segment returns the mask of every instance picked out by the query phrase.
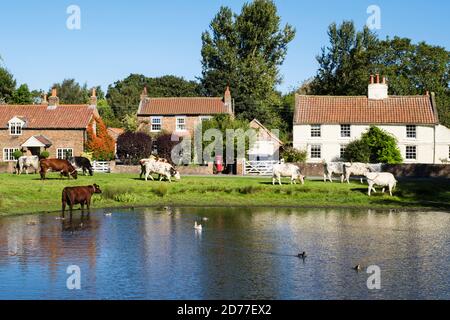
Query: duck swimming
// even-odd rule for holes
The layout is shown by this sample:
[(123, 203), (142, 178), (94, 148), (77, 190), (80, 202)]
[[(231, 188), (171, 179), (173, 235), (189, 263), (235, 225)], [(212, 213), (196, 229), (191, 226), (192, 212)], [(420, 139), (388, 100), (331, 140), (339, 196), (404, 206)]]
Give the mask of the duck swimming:
[(359, 271), (363, 268), (360, 267), (362, 266), (358, 264), (359, 265), (357, 265), (354, 267), (353, 268), (354, 270)]
[(305, 259), (307, 256), (306, 252), (304, 250), (303, 252), (298, 254), (297, 257), (303, 259)]

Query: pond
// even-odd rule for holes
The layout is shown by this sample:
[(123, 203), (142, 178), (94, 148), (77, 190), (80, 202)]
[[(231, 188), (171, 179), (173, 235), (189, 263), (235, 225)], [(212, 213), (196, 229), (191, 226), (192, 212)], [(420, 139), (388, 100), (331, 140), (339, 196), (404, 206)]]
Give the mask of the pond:
[[(266, 208), (149, 208), (132, 210), (119, 209), (93, 211), (89, 217), (81, 218), (78, 211), (72, 221), (61, 221), (56, 214), (21, 216), (0, 218), (0, 299), (431, 299), (450, 299), (450, 212), (389, 212), (366, 210), (333, 210)], [(379, 266), (381, 289), (368, 289), (367, 266)], [(80, 290), (68, 290), (67, 280), (74, 275), (68, 266), (78, 266), (80, 273)], [(194, 231), (194, 221), (202, 222), (203, 232)], [(305, 260), (295, 256), (302, 251), (309, 253)], [(363, 267), (359, 272), (352, 269), (357, 263)]]

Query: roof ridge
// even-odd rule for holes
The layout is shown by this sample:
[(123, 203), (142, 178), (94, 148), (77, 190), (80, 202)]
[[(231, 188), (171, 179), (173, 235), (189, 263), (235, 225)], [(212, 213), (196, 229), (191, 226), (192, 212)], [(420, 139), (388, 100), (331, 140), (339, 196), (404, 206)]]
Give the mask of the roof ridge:
[(221, 97), (148, 97), (148, 99), (224, 99)]

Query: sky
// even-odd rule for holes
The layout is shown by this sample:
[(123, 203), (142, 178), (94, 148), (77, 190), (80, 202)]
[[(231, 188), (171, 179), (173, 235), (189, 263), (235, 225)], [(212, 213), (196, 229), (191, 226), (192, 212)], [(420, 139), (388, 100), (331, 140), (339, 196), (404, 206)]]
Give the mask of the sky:
[[(74, 78), (82, 84), (86, 83), (90, 86), (100, 85), (106, 90), (108, 85), (124, 78), (131, 73), (137, 73), (152, 77), (170, 74), (194, 80), (201, 75), (201, 33), (208, 29), (210, 22), (221, 6), (228, 6), (238, 13), (246, 1), (236, 0), (111, 0), (43, 0), (39, 1), (23, 0), (0, 0), (0, 56), (4, 59), (0, 63), (12, 73), (19, 84), (27, 83), (31, 89), (48, 89), (55, 83), (67, 78)], [(381, 38), (397, 36), (412, 38), (415, 42), (423, 41), (450, 49), (449, 23), (450, 2), (442, 0), (421, 1), (417, 0), (314, 0), (275, 0), (283, 25), (289, 23), (297, 29), (296, 39), (290, 43), (286, 59), (280, 70), (283, 80), (279, 87), (281, 91), (286, 92), (298, 86), (305, 80), (315, 75), (317, 68), (316, 55), (328, 44), (327, 29), (332, 22), (340, 23), (344, 20), (353, 20), (360, 29), (365, 25), (368, 18), (367, 8), (371, 5), (377, 5), (381, 10), (381, 29), (376, 31)], [(70, 15), (66, 12), (69, 5), (77, 5), (81, 11), (81, 28), (77, 30), (68, 30), (66, 23)]]

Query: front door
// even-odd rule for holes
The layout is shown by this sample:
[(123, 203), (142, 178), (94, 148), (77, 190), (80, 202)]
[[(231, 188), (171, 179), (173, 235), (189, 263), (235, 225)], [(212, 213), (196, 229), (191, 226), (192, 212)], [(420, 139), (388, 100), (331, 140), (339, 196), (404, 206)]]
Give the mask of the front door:
[(41, 148), (39, 147), (29, 147), (28, 149), (34, 157), (35, 156), (39, 156), (41, 152)]

